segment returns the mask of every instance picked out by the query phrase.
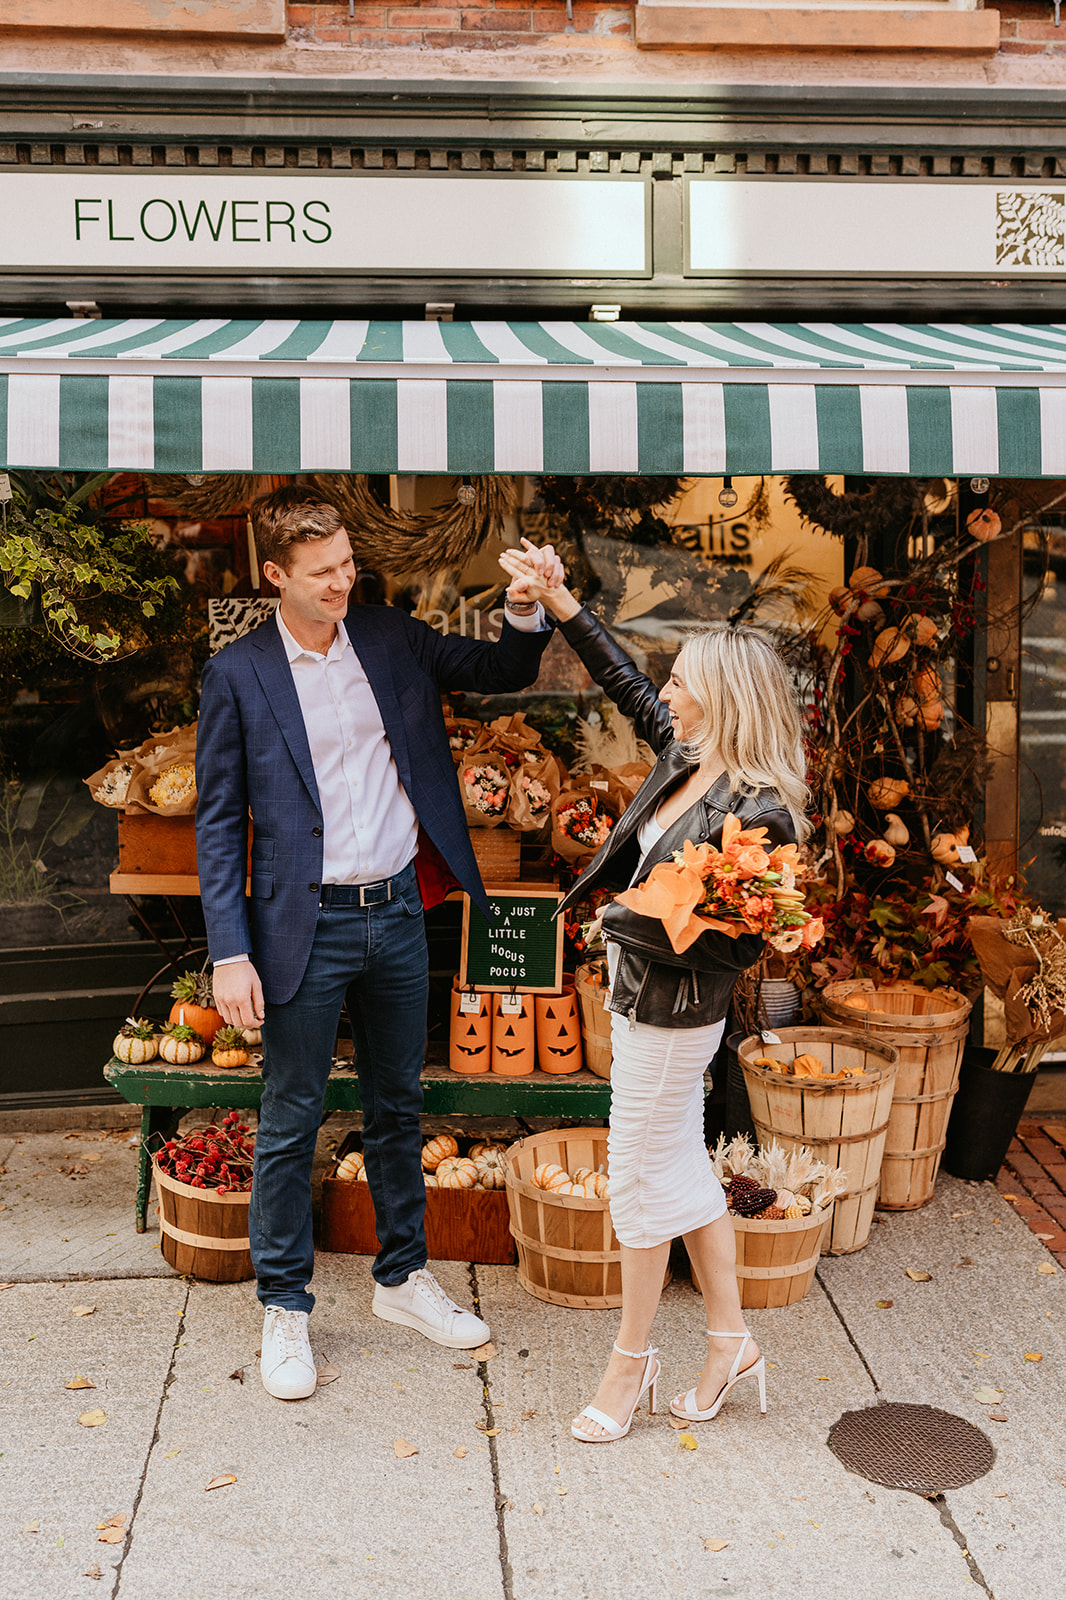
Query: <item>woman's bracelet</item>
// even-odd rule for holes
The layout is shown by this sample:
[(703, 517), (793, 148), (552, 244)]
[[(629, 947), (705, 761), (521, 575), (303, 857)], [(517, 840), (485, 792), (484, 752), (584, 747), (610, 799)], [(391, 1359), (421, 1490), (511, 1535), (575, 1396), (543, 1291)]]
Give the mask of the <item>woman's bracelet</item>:
[(534, 600), (513, 600), (509, 594), (505, 593), (504, 599), (505, 609), (512, 612), (516, 615), (530, 615), (536, 610), (538, 602)]

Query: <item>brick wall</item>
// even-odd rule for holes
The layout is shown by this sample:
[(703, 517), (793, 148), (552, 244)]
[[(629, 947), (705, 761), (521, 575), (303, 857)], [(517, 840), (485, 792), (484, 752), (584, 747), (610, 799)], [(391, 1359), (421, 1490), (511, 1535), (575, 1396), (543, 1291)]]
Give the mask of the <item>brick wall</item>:
[[(558, 0), (462, 0), (454, 5), (424, 4), (390, 4), (382, 0), (356, 0), (353, 20), (347, 4), (332, 0), (307, 0), (288, 5), (291, 42), (338, 46), (401, 45), (411, 47), (485, 49), (511, 48), (540, 42), (547, 36), (565, 34), (567, 27), (566, 5)], [(588, 0), (573, 0), (573, 30), (578, 34), (629, 40), (633, 38), (633, 10), (628, 7), (598, 5)]]
[(1066, 15), (1061, 27), (1055, 28), (1052, 5), (1044, 0), (994, 0), (1001, 17), (1001, 31), (1000, 54), (1021, 56), (1066, 55)]

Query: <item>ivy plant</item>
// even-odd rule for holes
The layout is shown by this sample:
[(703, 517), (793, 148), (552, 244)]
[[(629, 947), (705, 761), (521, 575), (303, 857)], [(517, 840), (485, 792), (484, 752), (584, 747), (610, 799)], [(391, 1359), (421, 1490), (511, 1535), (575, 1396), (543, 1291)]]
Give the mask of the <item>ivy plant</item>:
[[(79, 483), (70, 475), (52, 479), (12, 473), (13, 500), (4, 507), (0, 531), (0, 576), (9, 593), (27, 600), (37, 591), (44, 624), (68, 653), (91, 662), (111, 661), (141, 649), (147, 641), (136, 617), (150, 618), (180, 588), (174, 576), (161, 570), (148, 525), (138, 521), (105, 522), (109, 509), (101, 493), (111, 474), (84, 475)], [(119, 600), (126, 619), (117, 622), (110, 600)]]

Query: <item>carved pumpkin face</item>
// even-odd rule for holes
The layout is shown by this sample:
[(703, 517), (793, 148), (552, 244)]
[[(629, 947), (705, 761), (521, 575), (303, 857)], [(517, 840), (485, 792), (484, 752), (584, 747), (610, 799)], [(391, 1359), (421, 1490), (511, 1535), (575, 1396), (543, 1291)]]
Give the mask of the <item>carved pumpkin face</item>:
[(466, 1056), (475, 1057), (485, 1053), (488, 1047), (488, 1040), (484, 1036), (484, 1028), (479, 1029), (472, 1021), (467, 1028), (465, 1039), (458, 1039), (454, 1041), (454, 1049)]

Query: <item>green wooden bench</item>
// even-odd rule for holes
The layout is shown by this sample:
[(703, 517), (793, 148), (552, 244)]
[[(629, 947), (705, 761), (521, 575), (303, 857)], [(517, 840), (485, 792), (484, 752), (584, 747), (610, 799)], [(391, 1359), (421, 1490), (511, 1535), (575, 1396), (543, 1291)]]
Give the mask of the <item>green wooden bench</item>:
[[(208, 1065), (174, 1066), (158, 1061), (136, 1067), (112, 1058), (103, 1071), (106, 1079), (126, 1101), (143, 1106), (136, 1200), (136, 1231), (145, 1232), (151, 1173), (150, 1140), (153, 1135), (170, 1137), (182, 1112), (194, 1108), (258, 1110), (263, 1087), (258, 1065), (225, 1071)], [(547, 1117), (560, 1119), (607, 1118), (610, 1105), (610, 1084), (585, 1069), (565, 1077), (536, 1071), (526, 1077), (466, 1076), (453, 1073), (431, 1047), (422, 1076), (425, 1114), (470, 1117)], [(335, 1065), (327, 1085), (323, 1109), (327, 1111), (360, 1111), (358, 1080), (353, 1066)]]

